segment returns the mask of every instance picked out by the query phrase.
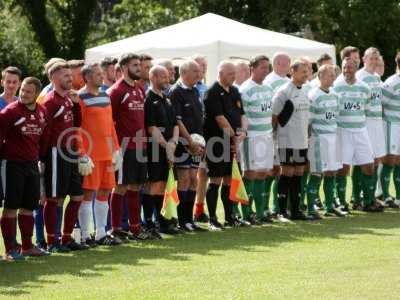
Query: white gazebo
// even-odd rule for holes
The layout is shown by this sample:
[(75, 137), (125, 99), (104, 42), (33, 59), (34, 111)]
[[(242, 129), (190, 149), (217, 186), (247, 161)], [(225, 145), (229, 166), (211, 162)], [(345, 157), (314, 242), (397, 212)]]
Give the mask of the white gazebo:
[(307, 56), (315, 61), (322, 53), (328, 53), (335, 61), (335, 46), (263, 29), (245, 24), (211, 13), (207, 14), (170, 26), (92, 48), (86, 50), (86, 61), (91, 62), (98, 62), (106, 56), (117, 57), (124, 52), (145, 53), (155, 58), (181, 59), (196, 54), (202, 54), (206, 56), (208, 63), (207, 82), (209, 83), (216, 79), (217, 65), (221, 60), (238, 58), (247, 59), (259, 54), (265, 54), (271, 58), (276, 51), (284, 51), (294, 58), (301, 56)]

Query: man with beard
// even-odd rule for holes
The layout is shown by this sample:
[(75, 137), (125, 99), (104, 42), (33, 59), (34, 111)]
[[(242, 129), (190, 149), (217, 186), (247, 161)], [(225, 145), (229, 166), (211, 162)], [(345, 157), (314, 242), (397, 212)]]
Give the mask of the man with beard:
[[(148, 237), (145, 232), (141, 230), (140, 221), (140, 213), (139, 190), (141, 185), (145, 183), (147, 172), (145, 149), (146, 145), (145, 141), (144, 108), (144, 104), (145, 92), (137, 82), (140, 78), (141, 70), (140, 57), (132, 53), (126, 53), (121, 55), (118, 62), (122, 69), (123, 73), (123, 77), (114, 84), (108, 91), (112, 105), (113, 117), (119, 142), (121, 146), (123, 155), (123, 166), (116, 174), (117, 185), (114, 190), (111, 196), (111, 219), (113, 234), (124, 240), (128, 238), (133, 239), (147, 239)], [(124, 197), (126, 197), (128, 204), (129, 225), (130, 235), (123, 231), (121, 225)]]
[(115, 65), (117, 62), (117, 58), (107, 57), (101, 61), (100, 65), (103, 72), (103, 82), (99, 90), (104, 92), (115, 83)]
[[(47, 95), (43, 104), (47, 110), (49, 121), (49, 143), (44, 161), (44, 178), (46, 194), (46, 201), (44, 207), (44, 219), (47, 235), (48, 250), (51, 252), (67, 252), (71, 250), (82, 250), (88, 248), (75, 242), (71, 237), (73, 227), (77, 220), (77, 217), (83, 194), (82, 187), (82, 178), (78, 171), (78, 155), (76, 141), (73, 137), (81, 123), (81, 112), (78, 99), (75, 93), (71, 92), (72, 84), (72, 73), (67, 63), (63, 62), (57, 62), (50, 67), (49, 73), (54, 89)], [(62, 239), (60, 244), (56, 237), (57, 206), (61, 206), (67, 194), (70, 198), (64, 217), (64, 227)]]
[(145, 54), (143, 54), (139, 56), (140, 62), (140, 78), (138, 81), (139, 86), (140, 86), (146, 93), (150, 86), (149, 77), (149, 71), (152, 66), (152, 62), (153, 58), (149, 55)]

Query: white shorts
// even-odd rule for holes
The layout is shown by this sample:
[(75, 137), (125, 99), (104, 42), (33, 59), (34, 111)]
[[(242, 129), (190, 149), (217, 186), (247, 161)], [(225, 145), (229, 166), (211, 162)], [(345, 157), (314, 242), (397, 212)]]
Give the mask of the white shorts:
[(263, 170), (269, 170), (273, 168), (274, 160), (274, 145), (273, 141), (272, 134), (266, 134), (262, 135), (246, 137), (240, 146), (240, 160), (243, 172), (250, 170), (254, 171)]
[(386, 122), (385, 120), (384, 124), (384, 128), (386, 144), (386, 152), (387, 154), (396, 155), (400, 155), (400, 123), (394, 122)]
[(341, 151), (342, 163), (345, 165), (362, 165), (369, 164), (374, 162), (374, 155), (372, 146), (369, 137), (368, 132), (366, 127), (359, 131), (353, 131), (341, 128), (338, 128), (338, 134)]
[(385, 137), (384, 130), (383, 120), (375, 119), (368, 119), (367, 117), (366, 126), (367, 124), (368, 135), (369, 135), (373, 150), (374, 156), (374, 158), (380, 158), (385, 156), (387, 152), (386, 149)]
[(309, 143), (308, 156), (309, 161), (310, 165), (310, 171), (313, 173), (321, 173), (329, 171), (336, 171), (342, 168), (342, 164), (340, 143), (338, 141), (337, 134), (322, 134), (318, 136), (311, 136)]

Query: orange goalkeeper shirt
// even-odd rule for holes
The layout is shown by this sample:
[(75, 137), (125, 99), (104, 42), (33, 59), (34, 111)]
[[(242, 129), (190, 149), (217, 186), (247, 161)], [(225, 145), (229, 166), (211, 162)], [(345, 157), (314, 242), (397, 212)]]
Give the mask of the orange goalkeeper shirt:
[(80, 100), (82, 115), (81, 132), (82, 140), (81, 151), (89, 156), (94, 161), (103, 161), (112, 159), (112, 153), (116, 150), (120, 149), (116, 133), (112, 116), (112, 110), (110, 98), (105, 92), (100, 92), (96, 95), (90, 93), (84, 88), (78, 92)]

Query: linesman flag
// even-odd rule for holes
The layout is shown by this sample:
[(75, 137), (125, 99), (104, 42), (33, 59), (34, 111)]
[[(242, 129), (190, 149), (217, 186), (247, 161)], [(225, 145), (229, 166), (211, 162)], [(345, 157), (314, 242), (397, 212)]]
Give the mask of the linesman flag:
[(239, 168), (236, 158), (234, 158), (232, 164), (232, 174), (230, 190), (230, 197), (231, 201), (238, 202), (242, 204), (247, 204), (249, 203), (249, 199), (245, 188)]
[(169, 172), (165, 191), (164, 195), (163, 204), (161, 211), (161, 215), (166, 219), (170, 220), (172, 218), (176, 218), (177, 220), (177, 207), (179, 203), (179, 198), (177, 192), (177, 188), (172, 167), (170, 169), (169, 167)]

